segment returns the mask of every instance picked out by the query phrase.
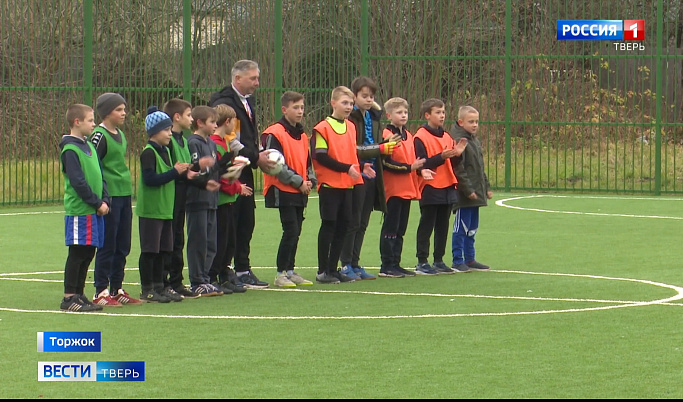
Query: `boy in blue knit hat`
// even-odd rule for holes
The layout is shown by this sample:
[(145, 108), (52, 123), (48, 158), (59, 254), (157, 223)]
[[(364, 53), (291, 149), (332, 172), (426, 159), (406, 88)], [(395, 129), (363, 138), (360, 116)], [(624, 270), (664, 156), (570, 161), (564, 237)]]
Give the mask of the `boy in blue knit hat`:
[(183, 301), (182, 295), (164, 289), (164, 262), (163, 253), (167, 254), (173, 252), (173, 215), (175, 191), (175, 180), (190, 167), (189, 163), (178, 162), (172, 165), (170, 152), (167, 147), (171, 140), (172, 119), (154, 106), (148, 109), (148, 114), (145, 120), (145, 128), (149, 137), (148, 142), (140, 156), (140, 162), (142, 178), (139, 182), (136, 211), (139, 218), (140, 257), (139, 266), (141, 289), (141, 301), (146, 302), (158, 302)]

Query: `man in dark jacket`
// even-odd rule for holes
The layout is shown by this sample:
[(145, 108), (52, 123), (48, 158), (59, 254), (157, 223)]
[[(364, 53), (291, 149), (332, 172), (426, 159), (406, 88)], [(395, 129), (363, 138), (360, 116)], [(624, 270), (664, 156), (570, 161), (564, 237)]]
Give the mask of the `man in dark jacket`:
[(454, 140), (467, 139), (469, 144), (462, 154), (460, 163), (454, 166), (454, 170), (457, 180), (458, 199), (455, 208), (455, 218), (452, 237), (453, 264), (452, 268), (458, 272), (467, 272), (473, 270), (485, 271), (491, 268), (475, 260), (474, 238), (479, 225), (479, 208), (487, 206), (487, 199), (493, 197), (485, 170), (482, 147), (480, 142), (476, 135), (479, 122), (479, 112), (471, 106), (464, 106), (459, 109), (458, 120), (454, 125), (450, 133)]
[[(237, 117), (235, 131), (243, 147), (239, 151), (239, 155), (248, 158), (253, 169), (259, 168), (268, 170), (275, 166), (275, 162), (267, 160), (268, 151), (263, 151), (259, 141), (260, 136), (257, 129), (256, 111), (255, 107), (256, 103), (252, 96), (259, 85), (260, 70), (256, 62), (249, 60), (241, 60), (236, 62), (231, 71), (232, 80), (231, 85), (225, 87), (210, 97), (210, 106), (225, 104), (234, 108)], [(235, 203), (234, 212), (236, 231), (236, 247), (234, 261), (236, 277), (232, 278), (248, 288), (259, 288), (268, 287), (268, 283), (259, 280), (252, 272), (249, 259), (250, 249), (250, 242), (252, 238), (255, 224), (255, 201), (253, 196), (240, 196)], [(250, 169), (243, 169), (239, 181), (254, 189), (254, 171)]]

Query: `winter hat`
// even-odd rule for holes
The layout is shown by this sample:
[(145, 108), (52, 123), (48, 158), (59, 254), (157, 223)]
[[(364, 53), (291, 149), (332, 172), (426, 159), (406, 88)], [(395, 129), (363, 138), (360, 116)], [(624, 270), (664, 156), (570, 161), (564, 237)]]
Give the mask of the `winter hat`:
[(167, 128), (172, 127), (172, 121), (169, 116), (165, 113), (161, 111), (160, 112), (156, 106), (150, 106), (147, 111), (148, 115), (145, 119), (145, 128), (147, 132), (150, 137), (154, 135), (160, 131)]
[(99, 117), (103, 119), (108, 115), (121, 104), (127, 105), (125, 100), (120, 94), (108, 92), (101, 95), (97, 98), (96, 105), (96, 109)]

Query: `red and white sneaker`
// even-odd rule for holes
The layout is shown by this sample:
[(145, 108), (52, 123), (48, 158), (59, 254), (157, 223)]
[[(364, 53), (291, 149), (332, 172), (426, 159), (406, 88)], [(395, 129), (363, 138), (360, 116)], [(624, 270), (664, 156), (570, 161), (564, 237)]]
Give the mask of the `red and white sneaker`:
[(114, 300), (123, 305), (137, 305), (142, 304), (142, 301), (131, 296), (125, 291), (122, 289), (118, 289), (117, 294), (112, 297)]
[(93, 297), (92, 304), (99, 305), (105, 307), (122, 307), (123, 305), (118, 301), (111, 297), (111, 296), (107, 288), (101, 292)]

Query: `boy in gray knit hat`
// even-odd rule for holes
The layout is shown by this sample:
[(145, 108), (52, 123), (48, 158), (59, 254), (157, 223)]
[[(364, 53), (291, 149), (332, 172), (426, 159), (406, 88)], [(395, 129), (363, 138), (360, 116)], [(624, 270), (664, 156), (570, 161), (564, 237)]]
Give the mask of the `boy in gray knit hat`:
[(96, 110), (102, 122), (94, 131), (90, 141), (95, 145), (102, 166), (103, 176), (111, 197), (110, 212), (105, 218), (105, 234), (103, 247), (98, 249), (95, 260), (94, 281), (96, 291), (93, 303), (107, 307), (119, 307), (125, 304), (141, 304), (140, 300), (131, 297), (122, 287), (125, 263), (131, 247), (132, 211), (131, 199), (132, 193), (132, 185), (130, 171), (126, 164), (127, 143), (126, 138), (120, 127), (125, 123), (126, 109), (126, 101), (121, 95), (114, 93), (104, 93), (97, 98)]

